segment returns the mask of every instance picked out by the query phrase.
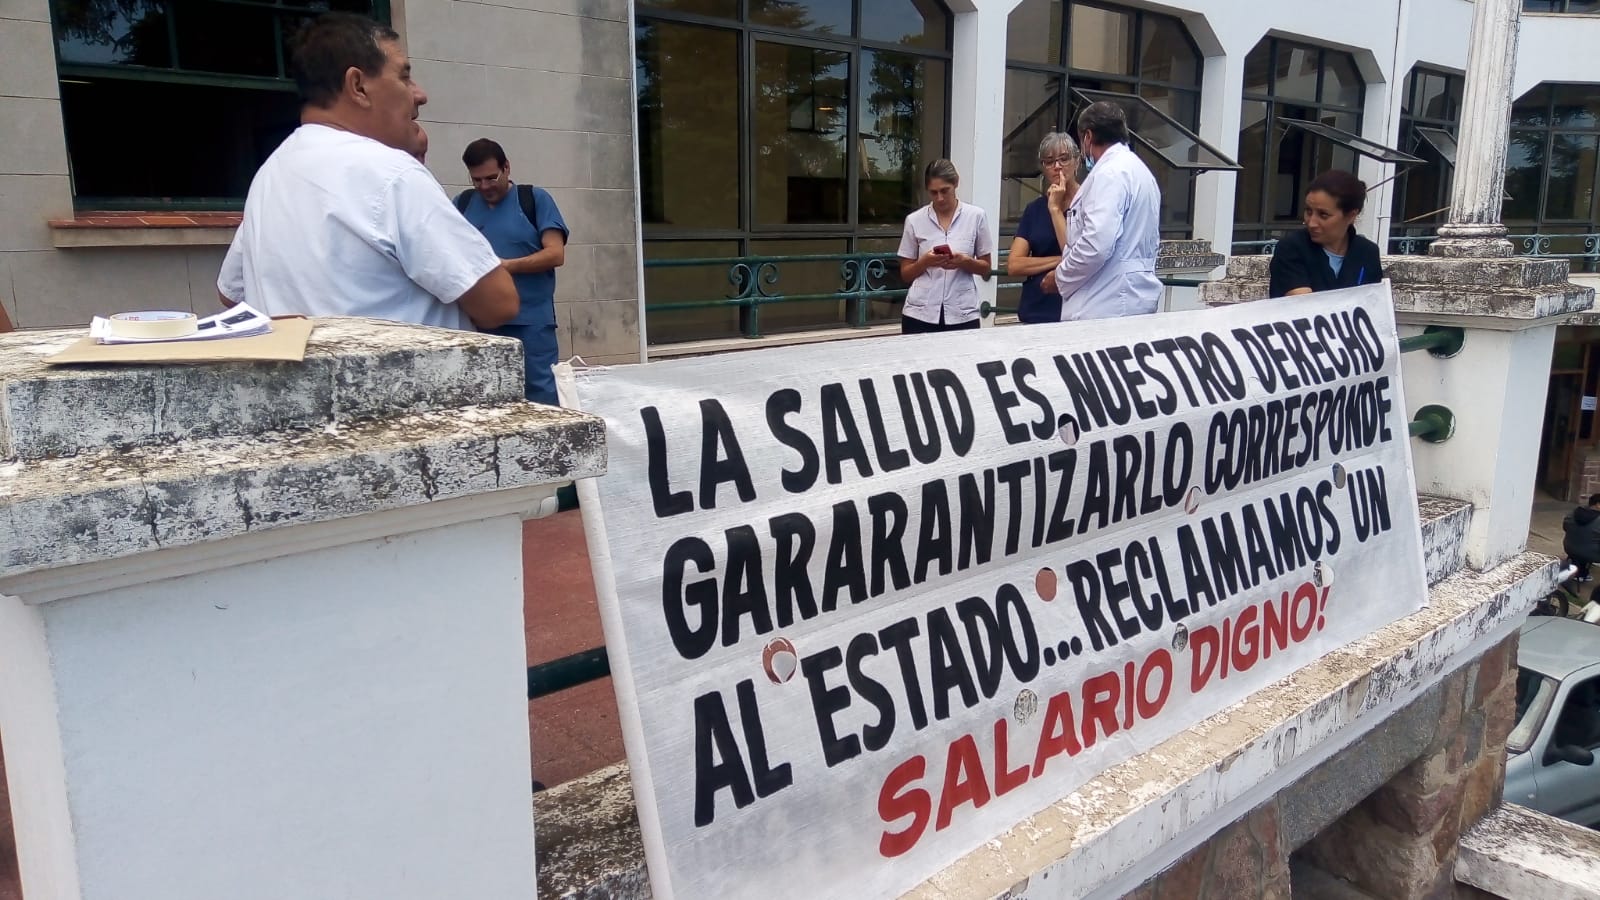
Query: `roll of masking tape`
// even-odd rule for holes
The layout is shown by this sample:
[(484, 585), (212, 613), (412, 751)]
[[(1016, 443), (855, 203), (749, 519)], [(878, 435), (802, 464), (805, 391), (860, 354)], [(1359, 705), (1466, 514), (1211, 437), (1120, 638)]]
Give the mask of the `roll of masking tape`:
[(111, 333), (117, 337), (131, 339), (163, 339), (184, 337), (196, 332), (198, 320), (194, 313), (175, 311), (148, 311), (116, 314), (109, 318)]

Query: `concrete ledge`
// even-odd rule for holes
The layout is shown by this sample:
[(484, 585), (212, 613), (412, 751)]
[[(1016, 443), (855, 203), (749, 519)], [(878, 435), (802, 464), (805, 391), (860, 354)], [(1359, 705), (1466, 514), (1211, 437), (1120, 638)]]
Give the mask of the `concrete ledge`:
[(618, 763), (534, 796), (538, 866), (539, 900), (631, 900), (651, 897), (639, 825), (627, 765)]
[(1600, 833), (1514, 804), (1502, 804), (1461, 837), (1455, 869), (1456, 880), (1492, 895), (1510, 900), (1537, 898), (1544, 900), (1600, 900)]
[(237, 227), (208, 227), (76, 228), (51, 227), (52, 245), (58, 249), (95, 248), (211, 246), (228, 246), (232, 241)]
[[(1474, 316), (1531, 322), (1583, 312), (1593, 307), (1594, 289), (1569, 281), (1570, 264), (1567, 260), (1533, 257), (1483, 258), (1442, 258), (1419, 255), (1384, 256), (1383, 269), (1392, 282), (1396, 312), (1418, 315)], [(1225, 279), (1202, 285), (1202, 301), (1213, 307), (1268, 298), (1271, 255), (1232, 256), (1228, 261)]]
[(1535, 600), (1552, 587), (1558, 563), (1540, 554), (1524, 554), (1488, 573), (1460, 572), (1432, 588), (1427, 608), (1340, 650), (1144, 754), (1106, 772), (927, 881), (907, 896), (924, 900), (1025, 895), (1031, 898), (1110, 898), (1123, 896), (1307, 773), (1312, 767), (1345, 747), (1513, 632)]
[(84, 328), (0, 334), (0, 458), (41, 459), (106, 448), (167, 444), (182, 440), (300, 428), (475, 405), (522, 402), (523, 355), (517, 341), (488, 335), (360, 318), (317, 318), (303, 363), (244, 362), (190, 365), (48, 366), (43, 359), (84, 337)]
[(520, 401), (514, 405), (471, 407), (327, 427), (190, 441), (174, 446), (98, 451), (65, 458), (0, 464), (0, 577), (224, 539), (246, 533), (333, 520), (499, 490), (601, 475), (605, 470), (604, 422), (595, 416)]

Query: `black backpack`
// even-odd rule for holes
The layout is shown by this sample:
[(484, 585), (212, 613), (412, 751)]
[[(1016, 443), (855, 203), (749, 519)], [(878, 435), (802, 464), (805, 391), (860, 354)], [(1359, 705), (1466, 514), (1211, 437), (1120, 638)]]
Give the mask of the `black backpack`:
[[(527, 220), (534, 226), (536, 231), (539, 230), (537, 214), (537, 196), (533, 187), (527, 184), (518, 183), (516, 186), (519, 204)], [(471, 188), (461, 192), (454, 199), (454, 204), (458, 211), (464, 214), (474, 192)]]

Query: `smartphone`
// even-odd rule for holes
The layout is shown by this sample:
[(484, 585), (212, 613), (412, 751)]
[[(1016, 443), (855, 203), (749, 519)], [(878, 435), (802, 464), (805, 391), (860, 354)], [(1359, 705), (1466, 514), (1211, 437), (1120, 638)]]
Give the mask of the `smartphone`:
[(946, 256), (951, 255), (951, 248), (947, 245), (940, 245), (933, 248), (932, 252), (936, 255), (942, 255)]

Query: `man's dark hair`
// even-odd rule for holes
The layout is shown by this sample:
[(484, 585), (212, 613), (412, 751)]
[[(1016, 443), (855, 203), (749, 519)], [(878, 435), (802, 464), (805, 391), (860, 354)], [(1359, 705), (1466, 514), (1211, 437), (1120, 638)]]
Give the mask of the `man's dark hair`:
[(463, 152), (462, 159), (465, 166), (470, 169), (478, 166), (492, 159), (502, 168), (508, 166), (508, 160), (502, 147), (496, 141), (486, 138), (480, 138), (469, 143)]
[(1093, 135), (1095, 142), (1102, 145), (1128, 142), (1128, 130), (1126, 116), (1120, 105), (1109, 101), (1098, 101), (1084, 108), (1078, 116), (1077, 127), (1080, 135), (1086, 131)]
[(1363, 209), (1367, 194), (1367, 188), (1364, 182), (1348, 171), (1334, 169), (1323, 172), (1311, 182), (1307, 189), (1306, 194), (1318, 191), (1324, 192), (1335, 200), (1341, 212), (1345, 213), (1358, 212)]
[(387, 59), (381, 42), (397, 42), (400, 36), (391, 28), (365, 16), (334, 12), (323, 14), (302, 27), (295, 37), (291, 49), (290, 68), (301, 98), (305, 103), (324, 108), (332, 105), (342, 90), (346, 72), (353, 66), (369, 76), (378, 76), (382, 71)]
[(1588, 505), (1592, 507), (1595, 506), (1600, 506), (1600, 493), (1590, 495), (1588, 501)]

